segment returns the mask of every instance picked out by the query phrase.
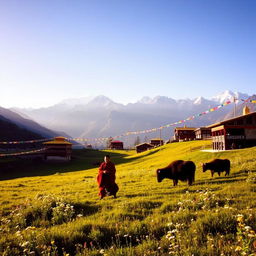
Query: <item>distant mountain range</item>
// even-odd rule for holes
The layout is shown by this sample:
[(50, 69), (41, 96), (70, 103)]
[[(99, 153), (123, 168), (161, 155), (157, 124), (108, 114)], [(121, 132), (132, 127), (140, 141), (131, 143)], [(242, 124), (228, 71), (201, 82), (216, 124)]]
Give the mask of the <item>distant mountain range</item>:
[[(197, 114), (223, 103), (228, 100), (233, 100), (234, 97), (240, 99), (247, 99), (249, 95), (242, 93), (226, 91), (209, 99), (201, 97), (194, 99), (185, 99), (177, 100), (164, 96), (158, 96), (153, 98), (145, 97), (135, 103), (131, 103), (124, 105), (113, 101), (103, 95), (91, 98), (67, 99), (51, 107), (35, 109), (24, 109), (16, 108), (11, 110), (23, 116), (31, 119), (43, 126), (56, 131), (63, 131), (73, 137), (93, 138), (119, 135), (125, 132), (148, 129), (175, 122), (186, 118), (192, 115)], [(186, 123), (187, 126), (197, 127), (207, 125), (232, 114), (233, 104), (228, 106), (224, 107), (217, 111), (204, 115)], [(162, 136), (166, 139), (170, 138), (173, 134), (173, 128), (164, 130)], [(148, 138), (159, 136), (159, 134), (145, 134)], [(131, 143), (131, 139), (127, 139), (127, 143)]]

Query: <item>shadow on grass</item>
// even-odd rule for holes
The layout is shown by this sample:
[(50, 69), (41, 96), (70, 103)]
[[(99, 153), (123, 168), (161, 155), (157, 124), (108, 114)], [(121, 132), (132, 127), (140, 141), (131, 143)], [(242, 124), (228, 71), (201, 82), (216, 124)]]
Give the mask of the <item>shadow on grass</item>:
[(122, 197), (124, 197), (129, 198), (133, 198), (142, 197), (149, 196), (145, 193), (139, 193), (137, 194), (127, 194)]
[(196, 184), (193, 185), (198, 185), (213, 184), (217, 184), (232, 183), (236, 182), (243, 181), (247, 178), (243, 177), (245, 178), (235, 178), (235, 177), (233, 178), (219, 177), (215, 179), (211, 179), (202, 181), (200, 180), (194, 183)]
[(15, 158), (5, 159), (1, 159), (0, 164), (0, 180), (6, 180), (25, 177), (44, 176), (63, 173), (70, 172), (80, 171), (94, 168), (98, 168), (103, 161), (104, 156), (107, 154), (111, 156), (112, 161), (116, 164), (120, 164), (125, 163), (139, 159), (146, 156), (151, 155), (157, 152), (162, 149), (155, 150), (145, 155), (139, 155), (130, 159), (126, 159), (127, 154), (113, 151), (109, 152), (97, 150), (83, 149), (79, 150), (73, 150), (71, 162), (57, 162), (45, 161), (38, 159), (23, 159)]
[(132, 161), (138, 160), (138, 159), (152, 155), (160, 151), (161, 150), (163, 149), (159, 148), (158, 149), (154, 149), (154, 151), (152, 150), (148, 151), (147, 154), (136, 154), (135, 158), (134, 156), (130, 159), (117, 157), (115, 160), (115, 156), (111, 157), (115, 162), (115, 164), (119, 164), (126, 163)]
[[(185, 194), (187, 190), (190, 193), (197, 193), (198, 188), (197, 187), (197, 186), (204, 185), (204, 187), (201, 188), (202, 190), (205, 189), (205, 186), (222, 184), (226, 184), (238, 182), (246, 180), (247, 177), (244, 174), (246, 173), (243, 171), (240, 172), (236, 173), (232, 176), (226, 177), (218, 177), (210, 179), (202, 180), (196, 180), (195, 183), (194, 182), (192, 186), (190, 186), (182, 184), (178, 185), (178, 187), (176, 187), (172, 186), (172, 183), (170, 183), (170, 191), (166, 192), (156, 192), (155, 196), (156, 195), (162, 195), (181, 194)], [(219, 188), (211, 188), (211, 191), (215, 191), (220, 189)], [(136, 197), (136, 195), (126, 195), (126, 197)], [(177, 188), (180, 186), (180, 189)], [(194, 187), (195, 189), (195, 190), (193, 189)]]
[(101, 208), (101, 207), (90, 202), (86, 202), (80, 203), (81, 202), (77, 202), (72, 204), (74, 207), (76, 214), (82, 214), (84, 216), (88, 216), (94, 214), (100, 210)]
[(232, 173), (228, 176), (218, 176), (218, 174), (215, 174), (215, 175), (212, 179), (220, 180), (233, 178), (240, 177), (245, 177), (249, 174), (247, 173), (255, 173), (256, 171), (256, 170), (250, 170), (245, 169), (241, 170), (235, 173)]
[[(72, 158), (70, 162), (58, 162), (44, 161), (40, 159), (27, 159), (11, 158), (0, 162), (0, 180), (6, 180), (25, 177), (42, 176), (64, 173), (68, 172), (72, 172), (85, 170), (93, 168), (98, 168), (103, 159), (107, 152), (101, 151), (83, 149), (85, 150), (73, 150)], [(126, 154), (114, 153), (111, 152), (111, 157), (113, 158), (113, 162), (115, 162), (114, 158), (115, 159), (124, 159), (125, 155)]]

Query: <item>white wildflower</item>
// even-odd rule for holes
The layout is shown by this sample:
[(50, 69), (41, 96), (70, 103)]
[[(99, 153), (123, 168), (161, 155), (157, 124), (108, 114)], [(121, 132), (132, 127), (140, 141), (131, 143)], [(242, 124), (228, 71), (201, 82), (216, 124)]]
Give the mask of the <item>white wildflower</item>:
[(250, 226), (246, 226), (244, 227), (246, 231), (250, 231), (252, 228)]
[(23, 243), (22, 242), (21, 247), (25, 247), (29, 245), (30, 244), (29, 241), (27, 241)]

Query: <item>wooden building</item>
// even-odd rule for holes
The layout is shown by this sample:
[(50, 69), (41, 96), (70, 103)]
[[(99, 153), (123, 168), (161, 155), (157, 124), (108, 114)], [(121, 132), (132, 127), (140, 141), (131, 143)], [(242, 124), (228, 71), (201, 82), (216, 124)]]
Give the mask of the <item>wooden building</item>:
[(151, 149), (155, 147), (154, 146), (148, 143), (142, 143), (135, 146), (135, 148), (137, 153), (143, 152)]
[(55, 137), (53, 141), (51, 141), (43, 143), (46, 149), (45, 150), (45, 159), (48, 160), (71, 160), (72, 148), (72, 143), (66, 141), (64, 137)]
[(111, 141), (110, 145), (110, 149), (123, 150), (123, 142), (122, 141), (114, 140), (112, 141)]
[(194, 131), (195, 135), (195, 138), (198, 140), (203, 140), (210, 139), (212, 138), (211, 133), (211, 128), (201, 127), (200, 128), (196, 128)]
[(208, 126), (208, 128), (211, 128), (212, 136), (212, 146), (214, 150), (224, 150), (247, 147), (256, 146), (256, 112), (250, 113), (247, 107), (244, 107), (243, 115), (236, 117), (217, 123)]
[(174, 140), (177, 141), (184, 141), (195, 140), (195, 135), (194, 130), (197, 128), (192, 127), (188, 127), (184, 126), (186, 127), (176, 127), (174, 131)]
[(164, 141), (160, 138), (155, 138), (150, 140), (150, 144), (154, 146), (155, 147), (156, 147), (160, 146), (164, 144)]

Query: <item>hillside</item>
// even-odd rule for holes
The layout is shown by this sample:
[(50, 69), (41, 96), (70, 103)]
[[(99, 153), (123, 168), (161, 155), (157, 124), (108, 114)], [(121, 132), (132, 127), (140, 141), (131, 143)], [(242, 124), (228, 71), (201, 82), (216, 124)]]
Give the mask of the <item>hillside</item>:
[(10, 141), (21, 140), (25, 140), (42, 139), (43, 137), (36, 133), (30, 131), (26, 129), (18, 127), (17, 125), (11, 122), (7, 119), (3, 117), (0, 114), (0, 128), (1, 126), (0, 133), (0, 141)]
[[(23, 114), (23, 116), (8, 109), (1, 107), (0, 108), (0, 115), (2, 119), (3, 120), (7, 121), (22, 129), (24, 129), (28, 131), (32, 134), (36, 134), (44, 138), (52, 138), (52, 137), (61, 135), (64, 136), (69, 137), (68, 135), (62, 132), (59, 132), (53, 131), (39, 124)], [(13, 132), (14, 137), (13, 138), (15, 137), (15, 132), (14, 134)], [(22, 138), (21, 138), (17, 140), (22, 140)], [(1, 130), (3, 130), (2, 128), (1, 126)], [(14, 140), (16, 139), (12, 139), (10, 140)], [(16, 136), (18, 139), (19, 137)]]
[[(256, 190), (256, 162), (255, 158), (256, 148), (245, 149), (216, 153), (204, 152), (200, 151), (210, 147), (210, 141), (191, 141), (193, 142), (172, 143), (137, 155), (133, 151), (75, 151), (73, 160), (67, 166), (52, 164), (45, 166), (31, 166), (26, 168), (35, 170), (27, 177), (1, 181), (0, 208), (1, 220), (0, 235), (0, 249), (2, 254), (7, 255), (33, 254), (40, 255), (147, 255), (249, 255), (255, 254), (256, 206), (255, 194)], [(98, 200), (98, 191), (95, 179), (98, 169), (92, 166), (95, 161), (100, 161), (106, 152), (112, 155), (112, 160), (116, 163), (117, 173), (117, 182), (120, 189), (117, 200), (110, 197)], [(195, 184), (189, 187), (183, 182), (179, 182), (178, 187), (173, 187), (172, 181), (167, 180), (157, 183), (155, 173), (156, 169), (164, 167), (175, 159), (193, 160), (197, 167)], [(202, 173), (201, 163), (208, 161), (214, 158), (229, 158), (231, 162), (231, 173), (229, 177), (215, 175), (212, 179), (209, 171)]]

